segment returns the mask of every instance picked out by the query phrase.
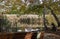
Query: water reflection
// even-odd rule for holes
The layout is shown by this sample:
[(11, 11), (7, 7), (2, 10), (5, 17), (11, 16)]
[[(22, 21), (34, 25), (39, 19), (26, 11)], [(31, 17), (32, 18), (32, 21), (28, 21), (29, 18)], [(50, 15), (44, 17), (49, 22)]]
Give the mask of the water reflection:
[[(3, 24), (6, 23), (6, 20), (8, 20), (9, 22), (7, 22), (7, 27), (5, 25), (0, 27), (0, 30), (5, 32), (23, 32), (24, 31), (24, 32), (30, 32), (30, 31), (38, 31), (38, 30), (44, 30), (44, 25), (43, 25), (43, 17), (42, 16), (36, 15), (35, 14), (25, 14), (25, 15), (20, 15), (20, 16), (17, 16), (15, 13), (14, 15), (9, 15), (9, 14), (3, 16), (6, 16), (6, 20), (4, 20), (4, 21), (2, 20), (2, 22), (0, 22), (0, 23), (2, 23), (1, 25), (3, 25)], [(46, 15), (46, 19), (45, 19), (46, 20), (46, 25), (47, 25), (47, 27), (49, 27), (51, 29), (52, 27), (51, 27), (52, 26), (51, 23), (57, 24), (55, 22), (54, 18), (51, 15)], [(3, 30), (1, 30), (1, 27), (2, 27)], [(2, 23), (3, 21), (4, 23)], [(37, 28), (38, 26), (39, 28)], [(53, 21), (50, 20), (53, 20)], [(50, 19), (50, 18), (52, 18)], [(49, 20), (48, 19), (49, 19)], [(60, 20), (60, 19), (59, 19)], [(1, 20), (0, 21), (1, 21)], [(54, 22), (53, 21), (54, 21)]]

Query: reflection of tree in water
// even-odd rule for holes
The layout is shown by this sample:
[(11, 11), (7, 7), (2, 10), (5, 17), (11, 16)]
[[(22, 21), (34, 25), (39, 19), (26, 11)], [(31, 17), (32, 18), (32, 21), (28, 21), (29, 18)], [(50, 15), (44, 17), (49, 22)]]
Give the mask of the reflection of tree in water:
[(24, 18), (26, 19), (22, 18), (24, 19), (20, 19), (20, 22), (23, 24), (30, 24), (30, 18)]
[(30, 24), (30, 18), (27, 18), (27, 24)]
[(1, 18), (0, 19), (0, 32), (8, 31), (8, 29), (10, 25), (9, 21), (5, 18), (3, 17)]

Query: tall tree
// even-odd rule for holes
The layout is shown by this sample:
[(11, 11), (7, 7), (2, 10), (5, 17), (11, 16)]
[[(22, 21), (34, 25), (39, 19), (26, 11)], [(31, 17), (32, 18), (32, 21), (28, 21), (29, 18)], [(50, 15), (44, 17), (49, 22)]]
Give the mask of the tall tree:
[[(57, 8), (56, 5), (58, 5), (59, 1), (57, 1), (53, 2), (52, 0), (48, 1), (44, 0), (46, 1), (43, 1), (43, 6), (44, 6), (51, 10), (51, 13), (54, 17), (57, 22), (58, 26), (60, 26), (60, 23), (54, 11), (56, 11), (52, 8), (54, 7)], [(52, 4), (55, 4), (53, 7)], [(56, 2), (57, 2), (57, 3), (56, 4)]]

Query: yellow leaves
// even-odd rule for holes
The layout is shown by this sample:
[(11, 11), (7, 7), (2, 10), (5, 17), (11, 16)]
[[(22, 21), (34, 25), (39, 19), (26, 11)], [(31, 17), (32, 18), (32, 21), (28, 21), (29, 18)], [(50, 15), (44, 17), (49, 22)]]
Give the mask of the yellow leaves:
[(60, 13), (60, 11), (56, 10), (55, 12), (54, 10), (55, 14), (59, 15)]
[(59, 4), (59, 2), (55, 2), (50, 5), (50, 6), (52, 10), (53, 10), (55, 14), (59, 14), (60, 12), (60, 7), (58, 6)]
[(46, 16), (46, 18), (48, 21), (48, 22), (50, 26), (53, 22), (57, 27), (57, 23), (53, 16), (50, 14)]
[(54, 5), (55, 6), (51, 6), (51, 8), (54, 12), (56, 14), (60, 14), (60, 10), (59, 12), (60, 8), (59, 7)]

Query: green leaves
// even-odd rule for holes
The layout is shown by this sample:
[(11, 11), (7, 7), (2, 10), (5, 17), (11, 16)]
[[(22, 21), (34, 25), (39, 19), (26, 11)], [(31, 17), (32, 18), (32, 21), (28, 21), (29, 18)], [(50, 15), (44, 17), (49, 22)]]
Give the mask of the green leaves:
[[(41, 4), (36, 2), (37, 4), (34, 4), (35, 2), (34, 2), (35, 0), (31, 0), (29, 1), (31, 4), (28, 5), (27, 0), (24, 0), (25, 2), (22, 2), (22, 0), (6, 0), (7, 2), (4, 3), (4, 5), (2, 5), (4, 8), (3, 9), (5, 9), (5, 11), (3, 13), (9, 13), (9, 14), (39, 14), (39, 15), (42, 14), (43, 11), (43, 7), (45, 5), (45, 6), (50, 6), (53, 9), (55, 13), (56, 12), (56, 14), (59, 14), (59, 11), (60, 11), (60, 6), (59, 6), (60, 2), (58, 1), (57, 2), (53, 2), (53, 0), (48, 0), (48, 1), (46, 0), (43, 1), (43, 3)], [(11, 7), (9, 7), (10, 5)], [(19, 9), (17, 9), (19, 7)], [(1, 1), (2, 2), (2, 0)], [(38, 1), (38, 0), (37, 1)], [(27, 5), (28, 5), (28, 6)]]
[(30, 14), (36, 14), (41, 15), (43, 10), (43, 8), (39, 5), (34, 5), (32, 6), (30, 5), (25, 12), (25, 13)]

